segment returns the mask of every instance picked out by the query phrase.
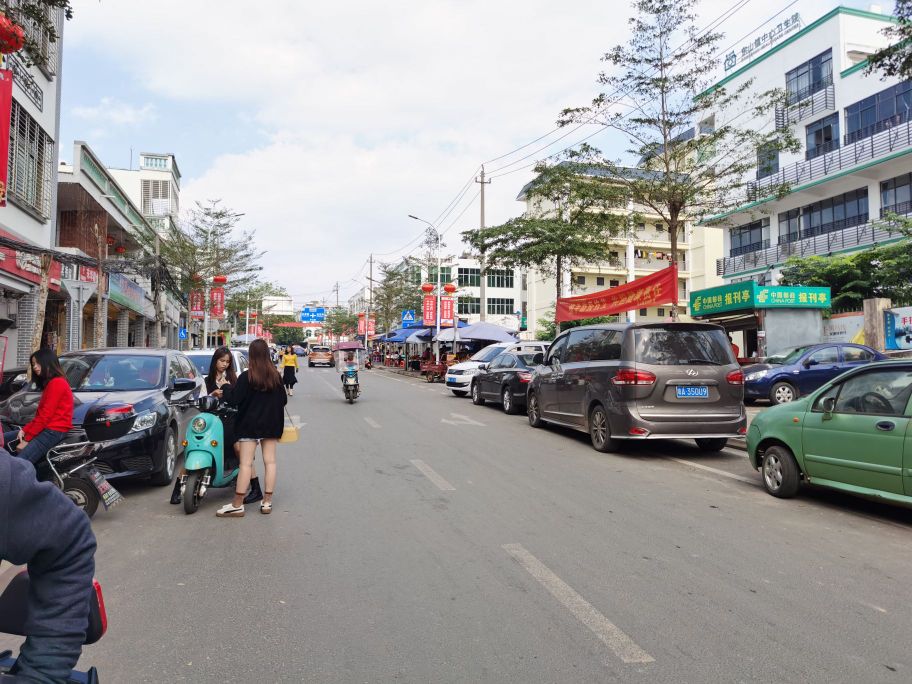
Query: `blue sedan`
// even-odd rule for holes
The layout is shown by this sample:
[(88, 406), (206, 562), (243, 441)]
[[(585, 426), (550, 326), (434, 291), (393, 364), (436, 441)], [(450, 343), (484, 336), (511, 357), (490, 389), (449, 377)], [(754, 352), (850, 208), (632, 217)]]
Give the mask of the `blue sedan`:
[(750, 403), (759, 399), (769, 399), (774, 405), (788, 403), (815, 390), (845, 371), (871, 362), (887, 359), (885, 355), (867, 346), (847, 343), (823, 343), (812, 345), (806, 345), (790, 348), (767, 358), (765, 363), (745, 367), (745, 402)]

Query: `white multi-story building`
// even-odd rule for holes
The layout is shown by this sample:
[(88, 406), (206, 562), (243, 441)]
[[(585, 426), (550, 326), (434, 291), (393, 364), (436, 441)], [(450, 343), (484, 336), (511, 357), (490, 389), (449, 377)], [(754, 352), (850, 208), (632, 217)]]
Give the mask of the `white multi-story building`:
[[(797, 15), (790, 16), (786, 28), (801, 26), (754, 58), (738, 64), (739, 52), (729, 55), (726, 66), (730, 72), (718, 84), (734, 91), (751, 78), (754, 94), (777, 88), (787, 91), (787, 101), (769, 120), (756, 122), (764, 131), (787, 126), (803, 142), (800, 152), (758, 155), (758, 165), (739, 206), (722, 218), (725, 251), (716, 271), (728, 282), (751, 280), (764, 284), (776, 284), (782, 264), (790, 257), (850, 253), (902, 239), (880, 220), (886, 212), (912, 213), (912, 82), (866, 74), (867, 57), (889, 43), (881, 31), (895, 19), (881, 14), (839, 6), (813, 22), (804, 25)], [(787, 183), (788, 193), (777, 197), (770, 189)], [(782, 35), (784, 21), (763, 35)]]

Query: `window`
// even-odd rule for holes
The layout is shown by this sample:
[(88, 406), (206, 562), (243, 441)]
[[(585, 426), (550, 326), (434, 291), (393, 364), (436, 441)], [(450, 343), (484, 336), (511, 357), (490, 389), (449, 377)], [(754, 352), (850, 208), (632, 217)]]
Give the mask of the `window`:
[(620, 285), (620, 281), (616, 279), (613, 279), (609, 281), (610, 288), (611, 287), (617, 287)]
[(586, 283), (586, 276), (582, 275), (579, 275), (575, 277), (575, 283), (578, 285), (585, 285)]
[(49, 219), (51, 211), (51, 182), (55, 160), (54, 143), (47, 134), (17, 101), (13, 100), (11, 110), (10, 138), (7, 193), (10, 199), (31, 209), (45, 219)]
[(481, 302), (480, 298), (474, 297), (459, 297), (457, 302), (458, 308), (457, 313), (461, 315), (480, 314), (481, 312)]
[(845, 124), (846, 128), (845, 143), (849, 144), (868, 137), (901, 123), (909, 121), (912, 108), (912, 80), (907, 80), (866, 98), (845, 108)]
[(509, 315), (514, 313), (515, 311), (513, 298), (489, 298), (487, 302), (487, 313), (494, 314)]
[(521, 276), (521, 289), (523, 292), (527, 291), (528, 287), (528, 276), (526, 273), (522, 273)]
[(857, 413), (887, 416), (902, 416), (909, 398), (908, 390), (912, 381), (912, 373), (903, 369), (872, 371), (853, 376), (839, 386), (835, 411), (841, 413)]
[(658, 223), (654, 224), (654, 226), (656, 233), (661, 233), (665, 231), (665, 227), (663, 223)]
[(810, 160), (828, 152), (839, 148), (839, 114), (833, 114), (810, 124), (806, 128), (806, 159)]
[(596, 276), (596, 285), (599, 286), (604, 286), (605, 282), (605, 278), (600, 276)]
[(422, 284), (422, 276), (421, 267), (418, 265), (412, 265), (408, 267), (408, 279), (412, 284), (417, 286)]
[[(27, 19), (22, 20), (22, 26), (28, 39), (36, 45), (36, 49), (30, 50), (29, 54), (36, 65), (49, 75), (55, 75), (58, 64), (58, 52), (61, 40), (51, 41), (48, 33), (34, 22)], [(44, 13), (50, 24), (54, 26), (58, 35), (61, 35), (61, 12), (56, 8), (45, 7), (36, 11)], [(10, 8), (23, 5), (22, 0), (13, 0), (7, 3)]]
[(196, 376), (196, 371), (194, 367), (190, 361), (185, 357), (178, 357), (181, 368), (184, 378), (194, 379)]
[[(440, 269), (440, 283), (445, 284), (451, 282), (452, 274), (451, 267), (445, 266)], [(432, 266), (429, 270), (429, 282), (435, 285), (437, 284), (437, 266)]]
[(163, 180), (152, 180), (144, 179), (141, 181), (142, 213), (146, 216), (165, 216), (171, 213), (170, 185), (169, 181)]
[(481, 272), (479, 268), (467, 268), (459, 267), (457, 272), (458, 274), (458, 283), (459, 287), (480, 287), (481, 283)]
[(721, 330), (711, 330), (695, 328), (679, 328), (672, 330), (657, 328), (639, 328), (634, 331), (635, 339), (635, 362), (659, 365), (691, 365), (704, 363), (708, 365), (727, 365), (734, 362), (733, 350), (725, 333)]
[(730, 256), (737, 256), (762, 249), (769, 246), (768, 239), (764, 240), (763, 236), (764, 228), (768, 228), (769, 224), (769, 218), (767, 217), (743, 226), (732, 228), (730, 232), (731, 240), (731, 249)]
[(867, 188), (865, 187), (811, 204), (802, 208), (802, 238), (810, 237), (864, 224), (868, 221), (868, 207)]
[(566, 362), (578, 362), (612, 360), (620, 360), (621, 350), (621, 335), (618, 331), (608, 330), (591, 329), (571, 332), (565, 358)]
[(798, 208), (779, 214), (779, 235), (778, 242), (781, 244), (798, 240), (800, 236), (800, 209), (796, 209)]
[(807, 358), (806, 362), (814, 362), (819, 365), (832, 365), (838, 363), (838, 349), (835, 347), (825, 347), (814, 352)]
[(827, 50), (786, 73), (787, 104), (791, 105), (801, 101), (832, 84), (832, 50)]
[(771, 144), (760, 146), (757, 152), (757, 169), (756, 176), (758, 180), (764, 178), (774, 175), (779, 172), (779, 151), (777, 147)]
[(865, 349), (858, 347), (843, 347), (843, 361), (846, 363), (866, 363), (874, 360), (873, 354)]
[(639, 310), (639, 315), (642, 316), (647, 316), (648, 314), (648, 309), (644, 308)]
[(660, 317), (664, 317), (665, 315), (665, 309), (663, 308), (657, 308), (657, 316)]
[(559, 338), (549, 349), (547, 354), (546, 363), (551, 364), (555, 361), (559, 362), (563, 360), (565, 351), (567, 346), (568, 335)]
[(907, 214), (912, 212), (912, 194), (910, 194), (910, 186), (912, 186), (912, 174), (904, 174), (904, 175), (881, 182), (881, 216), (889, 212), (900, 214)]
[(177, 379), (183, 377), (183, 370), (181, 367), (178, 357), (176, 355), (171, 357), (169, 365), (169, 382), (172, 382)]
[(487, 272), (487, 287), (508, 288), (514, 288), (514, 272), (510, 269), (505, 269), (503, 270), (492, 270)]

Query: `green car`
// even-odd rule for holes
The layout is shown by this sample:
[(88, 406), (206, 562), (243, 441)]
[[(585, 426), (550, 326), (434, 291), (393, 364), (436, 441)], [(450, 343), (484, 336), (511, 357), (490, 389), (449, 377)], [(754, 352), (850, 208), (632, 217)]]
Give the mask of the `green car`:
[(912, 506), (912, 360), (876, 362), (846, 372), (800, 400), (772, 407), (755, 418), (748, 431), (747, 446), (752, 467), (760, 469), (764, 486), (771, 495), (783, 498), (794, 496), (803, 482), (840, 490), (854, 494)]

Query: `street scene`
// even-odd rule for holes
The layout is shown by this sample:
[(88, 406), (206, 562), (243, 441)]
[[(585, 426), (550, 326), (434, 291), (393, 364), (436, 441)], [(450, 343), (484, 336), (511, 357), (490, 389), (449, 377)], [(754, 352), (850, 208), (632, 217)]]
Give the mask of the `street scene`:
[(0, 131), (0, 252), (0, 684), (133, 682), (910, 682), (912, 488), (912, 0), (877, 4), (851, 0), (570, 2), (558, 10), (544, 2), (386, 4), (220, 3), (65, 0), (0, 0)]

